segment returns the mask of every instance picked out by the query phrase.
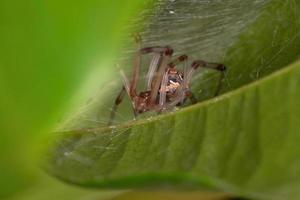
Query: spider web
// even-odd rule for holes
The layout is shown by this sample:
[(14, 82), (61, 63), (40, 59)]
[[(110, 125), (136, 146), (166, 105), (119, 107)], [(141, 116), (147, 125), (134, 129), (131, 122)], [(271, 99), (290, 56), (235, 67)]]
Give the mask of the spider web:
[[(221, 62), (226, 59), (226, 51), (238, 38), (241, 32), (252, 22), (259, 16), (260, 10), (264, 8), (271, 0), (257, 0), (253, 1), (233, 0), (163, 0), (155, 1), (154, 9), (147, 9), (142, 11), (137, 18), (133, 19), (128, 28), (131, 30), (136, 30), (142, 37), (143, 41), (142, 46), (159, 46), (170, 45), (174, 50), (174, 57), (183, 54), (189, 55), (189, 63), (196, 59), (202, 59), (206, 61), (223, 63)], [(99, 85), (99, 89), (78, 111), (69, 114), (64, 122), (59, 125), (59, 130), (69, 130), (90, 128), (103, 127), (107, 125), (114, 100), (118, 94), (122, 84), (120, 80), (119, 73), (116, 79), (109, 82), (104, 87)], [(204, 71), (195, 75), (192, 82), (192, 90), (195, 86), (194, 92), (199, 100), (203, 100), (211, 98), (220, 74), (212, 72), (208, 70)], [(132, 66), (132, 56), (135, 49), (133, 40), (130, 36), (124, 39), (124, 45), (122, 53), (116, 62), (120, 63), (121, 67), (127, 71), (129, 77)], [(115, 124), (122, 123), (133, 119), (132, 110), (128, 96), (125, 99), (116, 113)], [(143, 64), (140, 79), (143, 81), (150, 57), (145, 56), (142, 61)], [(225, 88), (231, 88), (231, 80), (226, 78), (223, 84)], [(143, 116), (146, 117), (152, 117), (152, 112)]]

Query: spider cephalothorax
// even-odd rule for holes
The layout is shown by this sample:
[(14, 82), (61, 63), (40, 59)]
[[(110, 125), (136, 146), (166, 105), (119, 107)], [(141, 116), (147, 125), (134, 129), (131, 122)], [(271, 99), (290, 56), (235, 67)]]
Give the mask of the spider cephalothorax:
[[(123, 80), (123, 86), (121, 91), (115, 101), (114, 107), (112, 110), (109, 124), (111, 124), (117, 107), (121, 102), (126, 92), (130, 98), (135, 116), (148, 111), (155, 111), (159, 113), (165, 110), (169, 110), (183, 103), (188, 98), (194, 103), (197, 101), (189, 89), (189, 85), (194, 71), (200, 68), (208, 68), (222, 72), (227, 68), (222, 64), (214, 63), (210, 63), (200, 60), (194, 61), (188, 69), (187, 64), (188, 56), (182, 55), (171, 61), (173, 50), (170, 46), (161, 46), (141, 48), (141, 40), (139, 36), (135, 38), (138, 45), (138, 51), (136, 52), (133, 70), (133, 75), (130, 81), (121, 69), (121, 73)], [(141, 55), (153, 53), (153, 55), (146, 78), (146, 89), (138, 94), (136, 90), (139, 78)], [(177, 67), (180, 63), (184, 63), (184, 70), (178, 70)], [(216, 96), (219, 91), (219, 86), (215, 94)], [(219, 82), (220, 86), (222, 75)]]

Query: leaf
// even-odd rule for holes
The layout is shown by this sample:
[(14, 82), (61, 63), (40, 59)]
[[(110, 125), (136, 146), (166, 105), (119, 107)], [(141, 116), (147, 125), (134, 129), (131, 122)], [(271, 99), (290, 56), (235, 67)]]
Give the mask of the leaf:
[(180, 184), (188, 183), (193, 185), (215, 187), (229, 192), (262, 198), (280, 199), (287, 195), (299, 195), (297, 187), (300, 180), (294, 175), (299, 173), (299, 156), (298, 139), (299, 105), (297, 88), (299, 84), (300, 68), (299, 62), (255, 83), (220, 97), (216, 100), (203, 103), (146, 121), (142, 121), (114, 128), (86, 130), (61, 133), (63, 138), (51, 155), (51, 159), (48, 171), (66, 181), (88, 186), (109, 187), (126, 187), (157, 184), (162, 183)]
[(300, 150), (298, 146), (299, 134), (298, 124), (300, 116), (298, 87), (300, 83), (300, 62), (295, 63), (287, 67), (285, 65), (294, 61), (299, 57), (300, 48), (299, 29), (300, 22), (299, 13), (300, 2), (289, 0), (285, 1), (273, 0), (266, 6), (252, 23), (240, 34), (238, 39), (230, 48), (226, 48), (226, 55), (224, 62), (229, 69), (227, 77), (229, 84), (223, 88), (223, 92), (234, 90), (219, 97), (170, 113), (126, 123), (113, 127), (87, 128), (56, 133), (53, 137), (56, 143), (47, 156), (48, 163), (45, 167), (51, 174), (65, 181), (90, 187), (109, 188), (124, 188), (148, 186), (169, 185), (185, 187), (212, 188), (243, 196), (261, 199), (294, 199), (300, 196), (298, 190), (300, 181), (299, 177), (300, 163), (299, 156)]
[(89, 0), (82, 2), (73, 2), (53, 0), (49, 1), (33, 1), (15, 2), (4, 0), (0, 2), (0, 88), (1, 92), (0, 99), (0, 198), (10, 195), (33, 184), (37, 179), (35, 167), (44, 145), (41, 141), (47, 135), (61, 114), (66, 112), (72, 104), (72, 98), (88, 77), (90, 73), (100, 72), (105, 77), (109, 77), (111, 73), (105, 66), (108, 59), (113, 59), (120, 48), (121, 39), (126, 33), (126, 27), (128, 22), (137, 12), (141, 6), (145, 6), (146, 2), (130, 1), (119, 1), (109, 2)]
[(115, 191), (117, 190), (108, 191), (110, 190), (104, 191), (94, 190), (87, 188), (74, 187), (73, 185), (68, 185), (62, 182), (58, 181), (53, 177), (41, 172), (40, 169), (36, 169), (39, 173), (40, 171), (38, 183), (34, 183), (32, 187), (19, 192), (8, 198), (4, 198), (7, 200), (49, 200), (56, 199), (71, 200), (78, 199), (82, 200), (95, 199), (99, 199), (104, 200), (111, 199), (122, 194), (128, 192), (125, 190), (121, 190)]

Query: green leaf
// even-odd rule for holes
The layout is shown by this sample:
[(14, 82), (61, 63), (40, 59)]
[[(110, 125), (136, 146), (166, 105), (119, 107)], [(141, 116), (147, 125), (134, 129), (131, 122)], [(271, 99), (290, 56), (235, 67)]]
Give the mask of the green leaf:
[[(81, 2), (52, 0), (48, 1), (21, 1), (15, 2), (7, 0), (1, 0), (0, 5), (0, 93), (0, 198), (6, 196), (31, 185), (38, 180), (36, 172), (37, 159), (45, 145), (42, 140), (48, 134), (59, 117), (71, 107), (75, 95), (89, 76), (96, 71), (105, 77), (109, 77), (111, 72), (106, 66), (108, 60), (113, 59), (120, 50), (122, 37), (128, 33), (126, 27), (128, 23), (141, 7), (146, 5), (146, 2), (120, 0), (111, 2), (91, 0)], [(104, 81), (103, 77), (99, 82)]]
[(171, 113), (142, 119), (118, 125), (114, 127), (86, 128), (55, 133), (53, 137), (56, 143), (47, 156), (48, 163), (45, 167), (47, 171), (65, 181), (85, 186), (105, 188), (122, 188), (160, 185), (169, 184), (175, 186), (203, 188), (212, 188), (243, 196), (261, 199), (292, 199), (299, 198), (300, 172), (299, 147), (299, 130), (300, 112), (298, 87), (300, 83), (300, 62), (284, 67), (298, 59), (300, 52), (300, 11), (300, 2), (292, 0), (283, 1), (272, 0), (255, 17), (254, 22), (248, 24), (247, 29), (243, 30), (231, 46), (222, 50), (227, 53), (224, 62), (228, 68), (227, 80), (228, 84), (224, 83), (223, 92), (229, 92), (223, 95)]
[(99, 199), (104, 200), (111, 199), (122, 194), (128, 192), (125, 190), (108, 190), (104, 191), (94, 190), (89, 188), (85, 188), (75, 187), (73, 185), (69, 185), (62, 182), (58, 181), (54, 178), (41, 172), (39, 168), (36, 172), (40, 172), (39, 177), (39, 181), (29, 188), (25, 190), (21, 191), (6, 199), (9, 200), (50, 200), (54, 199), (65, 200), (71, 200), (78, 199), (82, 200)]
[(262, 198), (279, 199), (285, 197), (282, 195), (300, 195), (298, 188), (300, 179), (295, 175), (299, 173), (299, 150), (298, 145), (299, 131), (298, 124), (300, 116), (298, 86), (300, 82), (300, 63), (298, 62), (264, 79), (218, 98), (217, 100), (209, 101), (173, 113), (115, 128), (85, 130), (62, 133), (63, 139), (59, 140), (59, 145), (52, 151), (50, 165), (48, 165), (48, 171), (66, 181), (88, 186), (109, 187), (124, 187), (159, 184), (166, 182), (172, 184), (190, 184), (200, 186), (207, 186), (238, 194)]

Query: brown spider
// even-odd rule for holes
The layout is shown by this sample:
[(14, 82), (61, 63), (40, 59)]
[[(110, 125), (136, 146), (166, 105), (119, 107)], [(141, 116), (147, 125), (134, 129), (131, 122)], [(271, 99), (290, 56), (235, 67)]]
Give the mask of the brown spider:
[[(198, 68), (207, 68), (219, 71), (222, 73), (218, 86), (215, 96), (218, 94), (220, 87), (221, 79), (224, 77), (222, 72), (226, 69), (223, 64), (213, 63), (209, 63), (201, 60), (197, 60), (193, 62), (190, 68), (187, 68), (186, 64), (188, 59), (187, 55), (182, 55), (172, 61), (171, 60), (173, 49), (168, 46), (161, 46), (141, 48), (141, 40), (140, 36), (135, 36), (135, 39), (138, 46), (138, 50), (136, 53), (134, 61), (133, 74), (130, 82), (122, 70), (120, 71), (123, 81), (123, 85), (121, 90), (115, 101), (108, 125), (111, 125), (118, 105), (121, 103), (126, 91), (130, 99), (132, 104), (134, 116), (137, 117), (137, 115), (148, 111), (155, 111), (159, 113), (165, 110), (169, 110), (182, 104), (188, 97), (192, 103), (196, 103), (197, 100), (189, 89), (189, 85), (194, 71)], [(147, 54), (152, 53), (154, 54), (150, 64), (146, 78), (146, 83), (147, 85), (146, 90), (139, 93), (136, 90), (138, 82), (141, 62), (141, 55)], [(183, 72), (176, 69), (176, 67), (180, 62), (185, 62)]]

